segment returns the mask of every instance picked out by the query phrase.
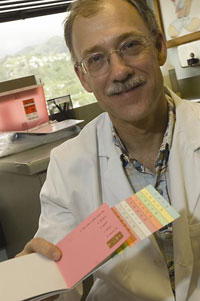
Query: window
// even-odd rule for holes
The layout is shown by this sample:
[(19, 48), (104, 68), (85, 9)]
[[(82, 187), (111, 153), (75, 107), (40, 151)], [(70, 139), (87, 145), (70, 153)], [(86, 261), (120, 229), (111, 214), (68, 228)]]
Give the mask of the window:
[(81, 85), (73, 69), (69, 52), (65, 44), (63, 33), (63, 22), (66, 16), (66, 13), (59, 13), (49, 15), (7, 22), (0, 23), (0, 39), (1, 43), (0, 58), (0, 66), (1, 70), (0, 75), (0, 81), (5, 81), (34, 74), (44, 82), (44, 88), (46, 100), (70, 94), (74, 107), (90, 103), (96, 101), (93, 94), (87, 93)]

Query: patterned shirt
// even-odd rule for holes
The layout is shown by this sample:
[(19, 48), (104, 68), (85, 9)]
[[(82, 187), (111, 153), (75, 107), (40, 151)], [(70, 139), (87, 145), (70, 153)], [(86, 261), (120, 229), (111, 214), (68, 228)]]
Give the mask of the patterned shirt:
[[(175, 124), (175, 106), (173, 101), (170, 97), (166, 95), (168, 103), (168, 123), (163, 139), (155, 164), (155, 168), (156, 172), (154, 173), (139, 162), (130, 155), (127, 150), (117, 133), (117, 132), (113, 126), (113, 138), (121, 159), (123, 163), (124, 170), (127, 176), (132, 187), (134, 192), (138, 191), (149, 184), (153, 185), (162, 196), (170, 203), (170, 198), (168, 192), (167, 186), (168, 170), (167, 170), (169, 154), (172, 142), (174, 126)], [(168, 268), (172, 289), (175, 295), (174, 269), (173, 250), (173, 246), (172, 225), (170, 224), (160, 230), (156, 232), (155, 237), (158, 243)]]

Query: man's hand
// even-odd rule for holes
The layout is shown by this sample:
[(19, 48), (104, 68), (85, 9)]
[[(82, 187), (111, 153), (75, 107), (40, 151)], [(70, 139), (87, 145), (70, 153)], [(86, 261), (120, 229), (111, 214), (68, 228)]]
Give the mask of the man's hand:
[[(17, 257), (25, 255), (36, 252), (46, 257), (55, 261), (59, 260), (61, 258), (62, 254), (59, 248), (53, 244), (47, 241), (42, 238), (34, 238), (29, 242), (28, 242), (22, 251), (18, 254), (15, 256)], [(57, 295), (55, 296), (53, 296), (46, 299), (43, 300), (45, 301), (51, 301), (56, 300), (59, 296)]]
[(59, 248), (58, 247), (42, 238), (34, 238), (29, 242), (28, 242), (24, 248), (20, 253), (16, 255), (16, 257), (25, 255), (36, 252), (46, 257), (55, 261), (59, 260), (61, 258), (62, 254)]

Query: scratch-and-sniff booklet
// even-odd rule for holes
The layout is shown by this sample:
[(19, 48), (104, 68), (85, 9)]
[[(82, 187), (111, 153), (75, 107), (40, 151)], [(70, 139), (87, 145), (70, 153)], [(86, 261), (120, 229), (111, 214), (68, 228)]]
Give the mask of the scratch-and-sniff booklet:
[(98, 269), (106, 262), (127, 248), (132, 247), (137, 243), (173, 221), (180, 216), (161, 195), (150, 185), (110, 208), (107, 203), (103, 204), (60, 241), (57, 245), (62, 250), (62, 258), (57, 262), (47, 259), (40, 255), (35, 253), (5, 261), (0, 263), (0, 300), (9, 301), (36, 300), (41, 300), (51, 296), (73, 288)]

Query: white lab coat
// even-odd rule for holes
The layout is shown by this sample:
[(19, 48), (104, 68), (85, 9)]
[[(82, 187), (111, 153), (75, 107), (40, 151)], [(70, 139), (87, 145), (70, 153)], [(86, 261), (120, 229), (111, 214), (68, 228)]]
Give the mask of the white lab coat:
[[(52, 151), (51, 157), (46, 180), (41, 192), (41, 214), (39, 228), (37, 235), (56, 243), (105, 201), (111, 206), (130, 196), (133, 192), (124, 172), (120, 159), (112, 140), (111, 124), (107, 113), (103, 113), (84, 128), (78, 136), (66, 142)], [(168, 188), (172, 205), (182, 216), (173, 223), (174, 239), (175, 272), (176, 286), (176, 301), (200, 301), (200, 295), (200, 105), (183, 101), (173, 93), (169, 92), (174, 99), (176, 106), (176, 122), (173, 141), (169, 159), (169, 179)], [(155, 239), (153, 235), (128, 250), (110, 260), (107, 264), (94, 274), (96, 281), (88, 297), (87, 301), (143, 301), (148, 300), (175, 301), (171, 288), (167, 268)]]

